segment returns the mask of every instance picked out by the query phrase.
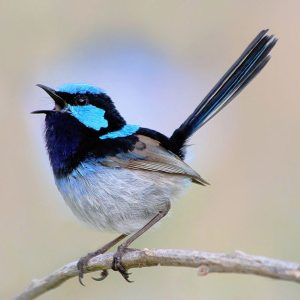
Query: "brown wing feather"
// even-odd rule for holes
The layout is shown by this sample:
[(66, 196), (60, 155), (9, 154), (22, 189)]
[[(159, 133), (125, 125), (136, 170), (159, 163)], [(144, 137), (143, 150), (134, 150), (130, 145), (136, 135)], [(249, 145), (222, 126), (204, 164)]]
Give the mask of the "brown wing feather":
[(209, 184), (196, 172), (182, 160), (177, 156), (173, 153), (167, 150), (159, 144), (159, 142), (151, 138), (142, 135), (138, 135), (139, 140), (136, 144), (134, 149), (128, 154), (128, 158), (124, 160), (124, 156), (114, 156), (108, 157), (103, 161), (100, 162), (105, 166), (114, 167), (119, 167), (131, 169), (150, 171), (161, 172), (169, 174), (179, 175), (186, 176), (192, 179), (193, 182), (203, 185)]

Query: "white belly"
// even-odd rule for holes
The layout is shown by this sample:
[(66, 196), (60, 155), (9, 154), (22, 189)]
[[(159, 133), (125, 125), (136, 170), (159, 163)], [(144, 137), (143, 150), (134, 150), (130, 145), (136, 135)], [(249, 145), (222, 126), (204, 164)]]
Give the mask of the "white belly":
[(58, 188), (66, 202), (76, 216), (81, 220), (99, 229), (113, 230), (120, 233), (131, 233), (140, 229), (160, 211), (167, 207), (171, 200), (174, 200), (187, 186), (191, 179), (178, 175), (172, 175), (155, 172), (105, 167), (95, 161), (93, 162), (83, 163), (67, 177), (61, 178), (56, 178), (56, 183)]

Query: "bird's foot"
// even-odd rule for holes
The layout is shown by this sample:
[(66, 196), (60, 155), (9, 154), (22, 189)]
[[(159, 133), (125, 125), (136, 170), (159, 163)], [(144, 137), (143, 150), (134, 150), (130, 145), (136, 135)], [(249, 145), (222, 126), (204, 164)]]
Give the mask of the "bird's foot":
[[(78, 277), (79, 281), (82, 286), (85, 286), (83, 282), (84, 272), (88, 265), (88, 262), (94, 257), (100, 254), (104, 254), (99, 250), (91, 253), (89, 253), (85, 256), (80, 258), (77, 264), (77, 268), (79, 272)], [(100, 275), (100, 277), (92, 277), (93, 279), (97, 281), (101, 281), (105, 279), (108, 275), (108, 271), (107, 270), (103, 270)]]
[(129, 277), (131, 274), (132, 273), (128, 273), (122, 262), (122, 259), (123, 255), (129, 251), (134, 251), (137, 249), (128, 248), (122, 245), (120, 245), (117, 250), (113, 257), (112, 269), (115, 271), (118, 271), (126, 281), (132, 283), (130, 282), (134, 282), (129, 279)]

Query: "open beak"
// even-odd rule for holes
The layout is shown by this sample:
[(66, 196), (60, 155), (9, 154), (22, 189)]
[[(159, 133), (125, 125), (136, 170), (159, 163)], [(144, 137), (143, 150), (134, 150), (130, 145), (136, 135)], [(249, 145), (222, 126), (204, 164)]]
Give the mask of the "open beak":
[(55, 103), (55, 109), (53, 110), (40, 110), (34, 111), (31, 113), (36, 114), (47, 113), (55, 111), (60, 111), (66, 106), (66, 102), (58, 95), (57, 94), (55, 90), (50, 88), (46, 86), (41, 84), (37, 84), (37, 86), (44, 90), (54, 101)]

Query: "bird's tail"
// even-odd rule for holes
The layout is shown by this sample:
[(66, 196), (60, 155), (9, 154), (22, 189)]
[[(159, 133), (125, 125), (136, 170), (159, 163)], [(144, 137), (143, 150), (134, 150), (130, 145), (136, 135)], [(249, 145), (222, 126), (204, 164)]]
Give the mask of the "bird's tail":
[(201, 102), (195, 110), (177, 130), (176, 129), (170, 138), (171, 143), (174, 147), (173, 151), (178, 154), (183, 158), (184, 154), (183, 149), (187, 139), (207, 122), (238, 95), (255, 76), (260, 72), (270, 59), (269, 53), (278, 40), (272, 35), (271, 36), (267, 35), (267, 30), (262, 30), (245, 50), (240, 57), (229, 69)]

